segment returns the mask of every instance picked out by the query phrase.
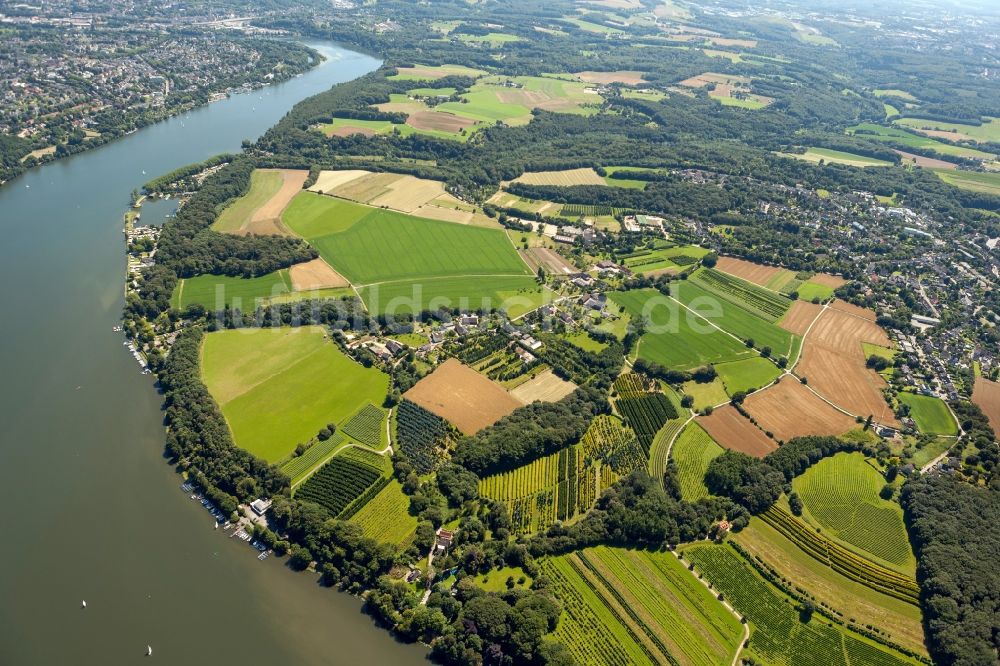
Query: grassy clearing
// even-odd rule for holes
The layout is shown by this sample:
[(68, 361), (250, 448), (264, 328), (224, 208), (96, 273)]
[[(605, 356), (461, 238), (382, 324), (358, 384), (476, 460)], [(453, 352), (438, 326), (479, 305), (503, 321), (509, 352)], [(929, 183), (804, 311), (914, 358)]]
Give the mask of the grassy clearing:
[(652, 553), (599, 546), (578, 553), (544, 560), (541, 568), (553, 582), (556, 595), (564, 603), (564, 613), (555, 636), (565, 643), (579, 664), (644, 664), (669, 662), (706, 666), (730, 662), (743, 633), (739, 622), (670, 553)]
[(796, 290), (800, 299), (811, 302), (818, 299), (820, 302), (828, 300), (834, 296), (834, 289), (826, 285), (817, 284), (811, 281), (806, 281), (797, 287)]
[(459, 40), (465, 43), (486, 43), (493, 47), (516, 41), (521, 41), (520, 37), (504, 33), (491, 32), (484, 35), (478, 35), (462, 34), (458, 36)]
[(847, 133), (886, 142), (891, 142), (909, 147), (935, 151), (943, 155), (958, 157), (991, 161), (995, 159), (995, 155), (974, 149), (948, 144), (925, 136), (912, 133), (896, 127), (889, 127), (868, 123), (863, 123), (847, 129)]
[(593, 339), (584, 331), (580, 331), (567, 336), (566, 337), (567, 340), (580, 348), (594, 353), (598, 353), (607, 347), (607, 344)]
[[(735, 339), (713, 327), (704, 319), (667, 300), (653, 288), (623, 292), (616, 292), (609, 294), (612, 300), (625, 308), (629, 315), (636, 317), (645, 317), (650, 324), (640, 340), (638, 353), (640, 357), (673, 368), (688, 369), (711, 363), (717, 363), (746, 357), (755, 354)], [(659, 299), (657, 306), (648, 305), (652, 299)], [(660, 328), (664, 331), (649, 331), (650, 328)], [(643, 312), (649, 306), (649, 312)]]
[(709, 496), (709, 491), (703, 482), (709, 463), (723, 452), (722, 447), (717, 444), (699, 424), (692, 422), (682, 432), (675, 442), (670, 454), (677, 466), (682, 498), (687, 501), (692, 501)]
[(897, 395), (899, 400), (910, 407), (910, 415), (916, 423), (918, 429), (921, 433), (948, 436), (956, 435), (958, 431), (957, 423), (946, 405), (941, 399), (931, 396), (924, 396), (911, 393), (902, 392)]
[(428, 81), (442, 78), (446, 76), (454, 75), (476, 77), (483, 75), (484, 71), (461, 65), (452, 65), (432, 66), (416, 65), (412, 67), (401, 67), (397, 69), (397, 74), (387, 77), (396, 80)]
[(489, 592), (496, 592), (500, 593), (505, 592), (510, 589), (507, 584), (507, 579), (513, 579), (513, 588), (529, 589), (533, 581), (532, 577), (527, 575), (520, 567), (503, 567), (499, 569), (491, 571), (487, 574), (474, 577), (475, 581), (478, 586)]
[(309, 441), (326, 423), (339, 423), (367, 403), (382, 404), (388, 388), (388, 377), (378, 370), (365, 368), (347, 357), (329, 340), (321, 327), (304, 327), (293, 329), (243, 329), (220, 331), (206, 335), (202, 350), (202, 372), (204, 381), (227, 419), (237, 445), (272, 463), (285, 458), (299, 443)]
[(961, 189), (1000, 196), (1000, 173), (988, 172), (976, 172), (940, 169), (934, 169), (934, 171), (941, 180), (948, 184)]
[(794, 666), (823, 666), (855, 664), (878, 664), (882, 666), (900, 666), (917, 662), (852, 632), (830, 624), (816, 615), (807, 623), (801, 622), (793, 600), (783, 592), (766, 581), (732, 546), (725, 544), (698, 544), (683, 548), (682, 553), (747, 620), (751, 629), (750, 644), (743, 654), (760, 663)]
[(171, 297), (171, 307), (182, 310), (192, 305), (198, 304), (210, 311), (222, 310), (226, 306), (246, 312), (254, 310), (259, 303), (291, 293), (294, 290), (287, 271), (283, 269), (257, 278), (242, 278), (207, 274), (179, 280)]
[(749, 391), (761, 388), (769, 384), (783, 372), (768, 359), (761, 357), (755, 357), (732, 362), (719, 364), (715, 366), (719, 376), (725, 387), (727, 393), (731, 395), (741, 391)]
[(820, 148), (808, 148), (805, 153), (780, 153), (781, 155), (815, 163), (819, 162), (841, 164), (857, 167), (892, 166), (891, 162), (877, 159), (842, 151)]
[(752, 340), (757, 348), (769, 347), (776, 356), (785, 356), (789, 354), (793, 335), (775, 324), (756, 315), (759, 310), (748, 310), (736, 303), (734, 299), (719, 298), (716, 292), (701, 288), (701, 283), (692, 280), (676, 282), (671, 289), (672, 294), (681, 302), (716, 325), (742, 340)]
[(283, 183), (283, 178), (280, 172), (256, 170), (251, 174), (251, 182), (249, 192), (226, 207), (211, 226), (213, 230), (222, 233), (237, 233), (257, 210), (273, 197), (280, 190)]
[(553, 299), (552, 293), (538, 285), (534, 278), (529, 276), (481, 276), (477, 277), (451, 277), (408, 280), (372, 285), (359, 288), (358, 292), (371, 312), (403, 314), (437, 309), (442, 306), (453, 308), (458, 307), (465, 311), (504, 309), (511, 318), (519, 317)]
[(708, 407), (713, 407), (729, 401), (729, 396), (721, 379), (717, 377), (714, 381), (700, 383), (692, 380), (684, 383), (682, 387), (685, 394), (690, 395), (694, 399), (693, 408), (696, 411), (700, 411)]
[(805, 509), (803, 515), (807, 521), (823, 529), (825, 534), (874, 559), (909, 575), (914, 574), (915, 562), (902, 519), (902, 511), (897, 503), (879, 498), (879, 493), (885, 483), (883, 475), (860, 453), (841, 453), (818, 462), (793, 481), (793, 487), (802, 499)]
[(417, 525), (417, 519), (409, 514), (409, 498), (403, 493), (401, 484), (394, 478), (383, 488), (352, 517), (350, 521), (360, 525), (365, 536), (384, 542), (400, 545), (412, 541)]
[(938, 438), (914, 452), (910, 460), (917, 468), (924, 466), (949, 449), (955, 444), (955, 440), (948, 438)]

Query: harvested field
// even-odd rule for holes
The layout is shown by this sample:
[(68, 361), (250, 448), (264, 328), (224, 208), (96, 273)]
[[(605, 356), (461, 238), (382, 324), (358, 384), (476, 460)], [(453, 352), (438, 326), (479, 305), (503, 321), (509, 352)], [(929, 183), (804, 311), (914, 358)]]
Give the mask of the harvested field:
[(894, 149), (894, 151), (901, 156), (903, 164), (911, 164), (917, 166), (929, 168), (936, 168), (952, 170), (956, 170), (957, 166), (955, 163), (906, 152)]
[(953, 141), (969, 141), (974, 142), (977, 140), (966, 134), (943, 130), (939, 130), (920, 128), (912, 128), (917, 132), (933, 138), (938, 138)]
[(405, 212), (412, 212), (421, 206), (445, 194), (443, 183), (433, 180), (423, 179), (408, 175), (398, 176), (386, 185), (387, 191), (368, 201), (370, 205), (378, 207), (386, 207)]
[(679, 85), (695, 88), (701, 88), (713, 83), (722, 86), (745, 86), (750, 84), (751, 80), (749, 77), (734, 75), (730, 75), (707, 72), (703, 74), (692, 77), (679, 82)]
[(738, 47), (747, 48), (755, 48), (758, 42), (755, 40), (716, 37), (712, 37), (708, 40), (715, 45), (720, 46)]
[(484, 74), (486, 72), (461, 65), (424, 66), (420, 65), (416, 65), (412, 67), (398, 67), (397, 74), (389, 78), (407, 80), (436, 80), (451, 75), (471, 76), (474, 77)]
[(564, 275), (577, 272), (576, 268), (560, 255), (554, 251), (550, 249), (542, 247), (534, 247), (524, 251), (532, 258), (528, 260), (536, 266), (542, 266), (547, 273), (558, 275)]
[(327, 134), (327, 136), (336, 137), (344, 137), (354, 135), (361, 135), (367, 137), (375, 136), (377, 132), (371, 128), (347, 125), (343, 125), (330, 130)]
[(807, 301), (799, 300), (795, 300), (786, 315), (779, 321), (778, 325), (782, 328), (792, 333), (800, 336), (805, 334), (809, 327), (823, 309), (822, 306)]
[(772, 432), (777, 439), (787, 441), (792, 438), (809, 435), (840, 435), (854, 428), (857, 424), (853, 418), (837, 410), (818, 397), (799, 381), (791, 377), (784, 377), (781, 381), (765, 390), (749, 396), (744, 403), (746, 409), (758, 422), (761, 428), (768, 432)]
[(305, 291), (328, 288), (349, 287), (350, 283), (332, 268), (321, 257), (311, 261), (294, 265), (288, 270), (295, 291)]
[(762, 457), (778, 448), (777, 443), (769, 438), (731, 405), (727, 405), (713, 411), (711, 415), (697, 417), (697, 421), (708, 433), (714, 440), (724, 447), (758, 457)]
[(977, 376), (975, 383), (974, 390), (972, 397), (973, 402), (984, 412), (988, 418), (991, 426), (996, 433), (1000, 433), (1000, 384)]
[(863, 341), (889, 348), (892, 344), (885, 332), (872, 321), (875, 315), (855, 306), (836, 300), (835, 305), (821, 313), (805, 340), (801, 360), (796, 367), (796, 373), (807, 378), (811, 387), (830, 401), (853, 414), (865, 417), (871, 415), (881, 424), (898, 427), (898, 422), (882, 396), (886, 383), (882, 377), (865, 366)]
[(463, 224), (471, 224), (475, 215), (471, 212), (453, 208), (449, 208), (431, 204), (416, 208), (413, 213), (421, 217)]
[(458, 134), (462, 129), (476, 125), (475, 120), (458, 116), (451, 113), (436, 111), (426, 111), (422, 110), (411, 113), (406, 120), (406, 124), (416, 129), (441, 131)]
[(405, 393), (404, 397), (450, 422), (467, 435), (471, 435), (492, 424), (521, 406), (520, 402), (505, 391), (502, 387), (455, 359), (449, 359)]
[(824, 273), (817, 273), (808, 281), (816, 284), (836, 289), (845, 284), (847, 281), (840, 277)]
[(389, 173), (372, 173), (366, 176), (352, 180), (327, 193), (340, 197), (363, 203), (367, 203), (389, 191), (389, 186), (401, 178), (401, 174)]
[(512, 181), (530, 185), (549, 186), (600, 185), (604, 187), (607, 183), (591, 168), (581, 168), (569, 170), (557, 171), (527, 172)]
[(745, 260), (733, 257), (719, 257), (715, 269), (722, 271), (761, 286), (766, 286), (772, 279), (786, 269), (758, 264)]
[(642, 75), (641, 71), (619, 71), (604, 72), (590, 71), (577, 72), (575, 75), (583, 81), (588, 83), (601, 84), (621, 83), (628, 85), (638, 85), (646, 82)]
[(564, 380), (555, 375), (550, 369), (539, 374), (535, 377), (511, 390), (509, 394), (525, 405), (536, 401), (549, 402), (556, 402), (567, 396), (577, 388), (575, 384)]
[(347, 183), (372, 173), (364, 170), (339, 170), (337, 171), (321, 171), (315, 184), (309, 188), (310, 191), (322, 193), (331, 193), (334, 189)]
[(278, 170), (282, 180), (280, 188), (275, 194), (253, 213), (249, 221), (245, 223), (240, 233), (262, 235), (291, 235), (288, 230), (281, 221), (281, 215), (294, 196), (302, 190), (302, 186), (308, 176), (308, 170)]
[[(875, 322), (877, 317), (876, 313), (872, 310), (860, 307), (839, 299), (837, 299), (830, 303), (830, 308), (859, 318), (865, 319), (871, 322)], [(871, 334), (876, 336), (880, 335), (883, 339), (887, 339), (884, 332), (880, 328), (878, 333), (872, 332)], [(885, 343), (876, 342), (872, 343), (882, 346), (890, 346), (890, 343)]]

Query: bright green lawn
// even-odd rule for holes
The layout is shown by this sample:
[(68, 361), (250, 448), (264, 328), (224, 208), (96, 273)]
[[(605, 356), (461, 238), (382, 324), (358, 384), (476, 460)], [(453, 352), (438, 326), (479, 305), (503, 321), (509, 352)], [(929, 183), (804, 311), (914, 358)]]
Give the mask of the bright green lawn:
[(721, 379), (717, 377), (713, 381), (700, 383), (693, 380), (684, 383), (682, 386), (683, 393), (690, 395), (694, 399), (693, 408), (696, 411), (700, 411), (708, 407), (714, 407), (729, 401), (729, 396)]
[(896, 127), (887, 127), (870, 123), (864, 123), (847, 129), (847, 132), (868, 138), (884, 141), (889, 141), (909, 147), (929, 149), (944, 155), (992, 161), (996, 157), (989, 153), (969, 148), (948, 144), (925, 136), (912, 133)]
[(282, 175), (276, 171), (267, 171), (255, 170), (251, 175), (250, 191), (226, 207), (210, 227), (217, 232), (233, 233), (238, 232), (244, 223), (248, 221), (255, 211), (261, 207), (279, 191), (283, 182)]
[(598, 341), (593, 339), (584, 331), (580, 331), (566, 336), (567, 340), (576, 346), (587, 351), (598, 353), (607, 347), (607, 344)]
[(770, 347), (774, 356), (787, 356), (790, 352), (793, 335), (779, 326), (761, 318), (731, 301), (717, 296), (691, 281), (680, 281), (672, 284), (671, 291), (674, 297), (716, 325), (743, 340), (752, 339), (756, 348)]
[(797, 291), (799, 299), (811, 302), (814, 298), (818, 298), (821, 302), (832, 298), (834, 293), (834, 289), (828, 286), (814, 283), (815, 282), (807, 281), (797, 287)]
[(308, 441), (327, 423), (338, 423), (352, 415), (366, 403), (383, 404), (388, 388), (388, 376), (376, 369), (366, 368), (347, 357), (328, 339), (322, 327), (269, 329), (239, 329), (214, 332), (205, 336), (201, 354), (203, 380), (220, 406), (238, 446), (270, 462), (277, 462), (292, 452), (297, 444)]
[(640, 340), (638, 353), (640, 357), (671, 368), (690, 369), (707, 364), (739, 359), (756, 354), (738, 341), (713, 327), (702, 318), (686, 310), (653, 289), (642, 289), (625, 292), (614, 292), (608, 295), (613, 301), (624, 306), (632, 317), (642, 317), (644, 307), (651, 302), (656, 303), (647, 314), (647, 331)]
[(762, 357), (754, 357), (737, 361), (719, 364), (715, 366), (719, 376), (724, 384), (727, 392), (731, 395), (737, 392), (758, 389), (768, 385), (783, 372), (769, 360)]
[(840, 453), (818, 462), (793, 481), (793, 489), (799, 494), (805, 507), (803, 515), (812, 525), (821, 527), (824, 534), (877, 561), (909, 575), (914, 575), (915, 562), (903, 522), (902, 510), (896, 502), (881, 499), (879, 493), (885, 484), (885, 478), (862, 453)]
[(287, 270), (283, 269), (257, 278), (242, 278), (207, 274), (179, 280), (171, 297), (171, 307), (182, 310), (193, 304), (200, 304), (210, 311), (222, 310), (227, 305), (233, 308), (238, 308), (245, 312), (253, 311), (260, 301), (267, 300), (289, 294), (293, 289)]
[(692, 501), (708, 496), (709, 492), (704, 483), (704, 477), (710, 462), (724, 451), (722, 447), (717, 444), (699, 424), (692, 422), (682, 432), (674, 443), (670, 453), (677, 466), (679, 483), (683, 500)]
[[(506, 582), (508, 578), (513, 578), (515, 587), (519, 589), (530, 588), (533, 578), (529, 576), (519, 567), (504, 567), (491, 571), (488, 574), (476, 576), (475, 581), (478, 586), (490, 592), (506, 592), (508, 589)], [(524, 583), (517, 583), (522, 578), (524, 578)]]
[(898, 394), (899, 400), (910, 407), (910, 415), (916, 423), (918, 430), (922, 433), (948, 436), (957, 434), (957, 425), (947, 406), (941, 399), (931, 396), (918, 395), (913, 393), (902, 392)]

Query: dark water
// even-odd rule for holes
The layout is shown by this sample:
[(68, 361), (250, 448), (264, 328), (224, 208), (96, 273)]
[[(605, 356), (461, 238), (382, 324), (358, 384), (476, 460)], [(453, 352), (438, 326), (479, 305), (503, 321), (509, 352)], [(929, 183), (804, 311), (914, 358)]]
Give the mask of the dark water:
[(329, 58), (323, 66), (287, 83), (223, 101), (146, 129), (94, 151), (36, 169), (0, 188), (0, 431), (0, 665), (123, 664), (144, 662), (147, 643), (157, 663), (216, 664), (422, 664), (422, 649), (397, 644), (362, 615), (357, 599), (317, 587), (312, 576), (293, 574), (274, 558), (259, 563), (250, 548), (214, 530), (211, 516), (179, 490), (180, 479), (162, 459), (163, 439), (160, 399), (112, 329), (121, 311), (124, 267), (122, 219), (130, 191), (156, 175), (221, 152), (239, 150), (242, 139), (257, 137), (299, 100), (376, 68), (377, 60), (328, 44), (313, 44)]

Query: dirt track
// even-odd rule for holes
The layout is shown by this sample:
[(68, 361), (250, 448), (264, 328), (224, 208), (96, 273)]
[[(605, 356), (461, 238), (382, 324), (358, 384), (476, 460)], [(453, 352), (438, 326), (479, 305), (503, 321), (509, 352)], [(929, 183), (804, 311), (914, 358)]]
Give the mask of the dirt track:
[(856, 427), (856, 421), (823, 401), (793, 377), (786, 376), (777, 384), (748, 397), (745, 402), (745, 408), (758, 422), (761, 428), (772, 433), (778, 440), (787, 441), (792, 438), (809, 435), (840, 435)]
[(778, 448), (776, 442), (769, 438), (731, 405), (727, 405), (713, 411), (712, 415), (696, 417), (697, 422), (723, 447), (758, 457), (762, 457)]

